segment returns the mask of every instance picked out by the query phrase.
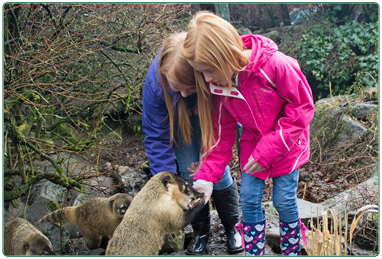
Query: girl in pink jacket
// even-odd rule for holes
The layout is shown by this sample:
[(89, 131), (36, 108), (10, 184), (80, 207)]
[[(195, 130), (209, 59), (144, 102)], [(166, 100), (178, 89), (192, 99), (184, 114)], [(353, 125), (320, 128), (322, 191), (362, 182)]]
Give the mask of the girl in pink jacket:
[(240, 37), (233, 26), (228, 22), (212, 13), (201, 11), (196, 14), (189, 24), (188, 32), (181, 51), (195, 71), (200, 119), (204, 152), (203, 161), (195, 176), (194, 189), (205, 193), (205, 200), (209, 199), (213, 186), (223, 175), (225, 167), (232, 158), (232, 147), (235, 142), (236, 122), (242, 124), (242, 134), (240, 139), (241, 183), (240, 193), (243, 215), (243, 227), (246, 255), (264, 255), (265, 229), (265, 216), (262, 209), (262, 198), (266, 178), (273, 178), (273, 203), (279, 214), (280, 219), (281, 247), (283, 255), (300, 255), (300, 224), (296, 192), (298, 184), (299, 168), (309, 160), (309, 124), (314, 114), (314, 105), (311, 90), (296, 60), (279, 52), (276, 44), (268, 38), (258, 35), (244, 35)]

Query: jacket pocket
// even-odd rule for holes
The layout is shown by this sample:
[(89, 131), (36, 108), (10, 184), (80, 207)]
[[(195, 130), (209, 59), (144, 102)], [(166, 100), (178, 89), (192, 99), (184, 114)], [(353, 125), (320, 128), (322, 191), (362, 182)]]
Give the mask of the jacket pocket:
[(254, 98), (257, 108), (257, 109), (259, 112), (263, 121), (265, 122), (266, 121), (266, 117), (262, 109), (261, 104), (260, 104), (258, 99), (256, 93), (254, 93)]

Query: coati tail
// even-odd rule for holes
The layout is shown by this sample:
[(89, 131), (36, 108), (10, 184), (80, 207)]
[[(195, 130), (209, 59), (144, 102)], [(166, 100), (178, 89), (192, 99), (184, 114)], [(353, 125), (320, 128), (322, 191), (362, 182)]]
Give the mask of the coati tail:
[(39, 220), (36, 224), (37, 225), (38, 225), (44, 222), (49, 222), (53, 224), (57, 225), (60, 223), (66, 222), (77, 223), (75, 219), (77, 219), (71, 215), (75, 213), (75, 209), (72, 207), (65, 207), (61, 209), (59, 209), (50, 213)]

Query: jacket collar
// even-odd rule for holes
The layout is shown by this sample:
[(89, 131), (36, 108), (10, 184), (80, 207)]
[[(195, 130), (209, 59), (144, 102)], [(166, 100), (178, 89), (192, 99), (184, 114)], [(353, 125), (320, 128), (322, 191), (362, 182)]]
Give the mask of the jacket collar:
[[(233, 85), (231, 90), (229, 91), (228, 87), (221, 87), (210, 83), (210, 90), (212, 94), (217, 95), (225, 96), (230, 97), (238, 98), (244, 100), (246, 100), (245, 99), (236, 86)], [(236, 77), (236, 82), (238, 79), (238, 77)]]

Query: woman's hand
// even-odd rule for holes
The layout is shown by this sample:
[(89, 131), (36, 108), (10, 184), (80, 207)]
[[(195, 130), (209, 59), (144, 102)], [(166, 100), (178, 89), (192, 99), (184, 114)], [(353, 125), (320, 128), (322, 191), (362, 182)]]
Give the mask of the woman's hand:
[(245, 165), (243, 169), (245, 172), (246, 173), (252, 175), (265, 169), (255, 161), (252, 154), (248, 160), (247, 164)]
[(193, 188), (197, 191), (201, 193), (204, 193), (204, 198), (205, 204), (208, 202), (212, 194), (213, 188), (213, 183), (209, 181), (201, 180), (199, 179), (193, 183)]

